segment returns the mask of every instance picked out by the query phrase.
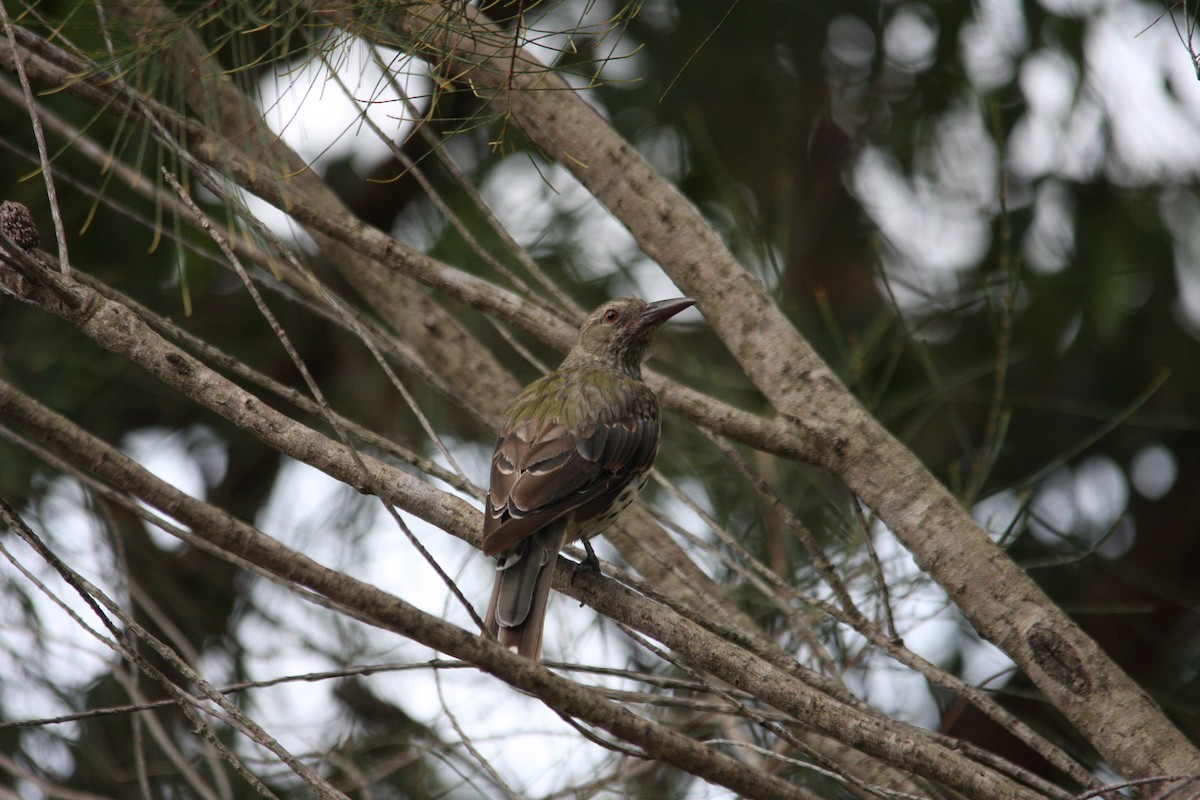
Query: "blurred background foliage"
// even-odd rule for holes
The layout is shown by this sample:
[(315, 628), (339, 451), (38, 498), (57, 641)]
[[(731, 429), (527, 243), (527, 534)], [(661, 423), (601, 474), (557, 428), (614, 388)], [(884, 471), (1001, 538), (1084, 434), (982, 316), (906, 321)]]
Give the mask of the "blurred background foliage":
[[(647, 0), (629, 8), (606, 2), (530, 5), (523, 23), (528, 30), (579, 30), (556, 57), (611, 123), (698, 204), (842, 379), (952, 488), (1032, 575), (1196, 739), (1200, 735), (1200, 333), (1200, 91), (1187, 43), (1194, 9), (1130, 0), (927, 2)], [(193, 490), (248, 520), (260, 520), (281, 476), (282, 459), (41, 312), (0, 300), (0, 368), (4, 377), (109, 441), (189, 454), (199, 474)], [(73, 263), (256, 368), (296, 387), (294, 371), (234, 277), (176, 240), (173, 220), (55, 136), (50, 137)], [(471, 93), (444, 89), (426, 123), (551, 277), (585, 308), (617, 292), (669, 293), (640, 253), (578, 197), (539, 182), (537, 156)], [(138, 520), (101, 500), (73, 499), (101, 518), (152, 630), (188, 646), (234, 681), (247, 678), (243, 621), (262, 600), (228, 563), (150, 535)], [(504, 283), (430, 204), (422, 188), (391, 159), (368, 159), (354, 147), (329, 150), (318, 163), (321, 174), (362, 218), (449, 263)], [(273, 300), (272, 305), (336, 409), (398, 442), (423, 443), (422, 431), (360, 345), (295, 304)], [(762, 515), (761, 503), (697, 430), (671, 419), (660, 466), (779, 574), (811, 581), (802, 551)], [(0, 758), (36, 765), (73, 788), (127, 797), (133, 780), (130, 717), (115, 715), (64, 729), (0, 730)], [(295, 78), (279, 58), (310, 58), (304, 35), (274, 3), (177, 3), (176, 7), (248, 91)], [(389, 796), (473, 796), (430, 765), (459, 758), (438, 742), (439, 732), (349, 678), (334, 693), (359, 738), (392, 766)], [(65, 709), (128, 703), (121, 674), (90, 671), (83, 686), (63, 686), (34, 641), (50, 639), (25, 585), (10, 580), (4, 590), (2, 671), (17, 685), (57, 694)], [(767, 407), (708, 330), (692, 323), (661, 337), (655, 368), (731, 403), (762, 412)], [(750, 456), (777, 491), (851, 566), (861, 545), (837, 488), (807, 467)], [(27, 115), (8, 95), (0, 119), (0, 198), (25, 203), (42, 225), (43, 247), (55, 249)], [(2, 444), (0, 494), (51, 520), (70, 493), (52, 471), (18, 448)], [(44, 103), (153, 178), (159, 156), (141, 132), (64, 94)], [(68, 39), (107, 62), (92, 3), (4, 1), (10, 18), (45, 35), (62, 21)], [(485, 247), (517, 269), (421, 136), (400, 144)], [(464, 447), (491, 448), (489, 427), (406, 374), (435, 428)], [(941, 698), (933, 723), (1021, 762), (1020, 746), (955, 701)], [(1024, 681), (1002, 673), (993, 683), (1008, 704), (1053, 736), (1069, 737)], [(650, 770), (629, 785), (630, 797), (682, 795), (680, 777)], [(364, 663), (374, 652), (345, 632), (327, 654), (341, 664)], [(353, 548), (355, 504), (346, 496), (329, 516)], [(525, 381), (540, 369), (499, 341), (495, 352)], [(187, 795), (164, 761), (151, 769), (163, 797)], [(17, 701), (4, 693), (0, 719), (46, 715)], [(321, 279), (346, 296), (353, 292), (310, 252)], [(973, 641), (965, 629), (941, 663), (952, 667)], [(489, 342), (497, 340), (487, 321), (465, 312), (461, 320)], [(144, 64), (147, 89), (172, 102), (170, 87), (153, 78), (152, 61)], [(749, 594), (742, 599), (771, 628), (773, 610)], [(537, 342), (524, 342), (546, 364), (557, 357)], [(315, 85), (309, 102), (326, 102), (334, 89)], [(513, 5), (491, 9), (512, 26)], [(199, 232), (183, 229), (184, 243), (203, 244)]]

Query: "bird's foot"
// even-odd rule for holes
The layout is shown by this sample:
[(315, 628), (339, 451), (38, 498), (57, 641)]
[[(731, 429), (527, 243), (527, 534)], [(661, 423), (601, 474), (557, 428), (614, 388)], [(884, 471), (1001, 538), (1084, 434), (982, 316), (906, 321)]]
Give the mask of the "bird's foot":
[(582, 538), (582, 543), (586, 552), (585, 558), (575, 566), (572, 577), (574, 580), (574, 575), (583, 572), (587, 572), (600, 574), (601, 570), (599, 560), (587, 538)]

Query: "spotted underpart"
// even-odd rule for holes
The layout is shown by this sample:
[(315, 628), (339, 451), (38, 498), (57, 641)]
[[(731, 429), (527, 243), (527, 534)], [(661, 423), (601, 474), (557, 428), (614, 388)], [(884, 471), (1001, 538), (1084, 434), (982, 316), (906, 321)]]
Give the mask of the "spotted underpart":
[(613, 500), (607, 509), (597, 516), (583, 520), (573, 519), (573, 525), (568, 528), (568, 541), (577, 538), (590, 538), (602, 534), (638, 496), (648, 481), (648, 471), (639, 480), (628, 483)]

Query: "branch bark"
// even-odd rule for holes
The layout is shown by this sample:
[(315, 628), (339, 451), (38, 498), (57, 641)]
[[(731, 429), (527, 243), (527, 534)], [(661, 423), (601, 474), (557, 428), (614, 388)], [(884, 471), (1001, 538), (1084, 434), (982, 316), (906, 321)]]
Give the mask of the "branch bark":
[(154, 476), (116, 449), (102, 442), (0, 380), (0, 415), (66, 459), (185, 523), (216, 546), (281, 577), (312, 590), (375, 625), (475, 665), (520, 690), (532, 694), (566, 715), (576, 717), (644, 750), (649, 755), (745, 796), (786, 800), (816, 800), (813, 795), (763, 771), (756, 770), (671, 729), (638, 716), (588, 688), (561, 677), (489, 640), (417, 609), (400, 598), (317, 563), (219, 509), (190, 497)]
[[(1129, 777), (1200, 773), (1200, 752), (1145, 693), (980, 529), (949, 491), (857, 401), (772, 301), (765, 287), (739, 264), (715, 230), (681, 192), (655, 172), (566, 82), (525, 54), (514, 70), (511, 42), (474, 9), (425, 4), (389, 22), (398, 42), (438, 51), (457, 75), (509, 116), (544, 153), (565, 167), (626, 226), (640, 245), (698, 305), (743, 369), (821, 466), (840, 478), (881, 518), (985, 638), (1000, 646), (1116, 770)], [(361, 29), (367, 37), (380, 28), (381, 19)]]
[[(265, 152), (270, 161), (255, 161), (248, 153), (231, 147), (213, 128), (178, 118), (165, 109), (152, 109), (171, 119), (171, 128), (185, 131), (190, 152), (233, 176), (240, 185), (290, 213), (329, 249), (331, 260), (394, 271), (397, 279), (411, 278), (465, 304), (492, 314), (544, 339), (565, 352), (574, 340), (574, 330), (563, 320), (509, 292), (405, 247), (376, 229), (363, 224), (309, 172), (303, 172), (307, 179), (280, 180), (278, 163), (293, 164), (290, 150)], [(754, 630), (756, 624), (696, 566), (667, 534), (643, 514), (629, 520), (634, 530), (632, 537), (616, 530), (612, 538), (626, 560), (665, 591), (698, 608), (739, 620), (746, 631)], [(100, 107), (116, 102), (127, 112), (136, 115), (137, 107), (123, 105), (117, 82), (109, 80), (64, 52), (44, 42), (27, 42), (28, 36), (21, 41), (38, 49), (36, 54), (26, 49), (16, 54), (0, 39), (0, 65), (11, 69), (17, 56), (33, 60), (40, 84), (66, 90)], [(420, 349), (447, 383), (457, 376), (454, 387), (467, 404), (495, 422), (508, 398), (517, 393), (511, 376), (499, 385), (490, 379), (470, 380), (483, 374), (471, 370), (477, 354), (445, 341), (437, 350), (427, 350), (429, 330), (437, 327), (436, 323), (420, 324), (413, 349)], [(651, 374), (649, 381), (660, 391), (668, 408), (675, 408), (694, 420), (706, 419), (732, 435), (749, 438), (759, 447), (795, 451), (794, 442), (780, 427), (742, 411), (719, 404), (686, 387), (671, 385)], [(400, 315), (409, 322), (419, 321), (419, 315)], [(224, 81), (213, 90), (231, 91)], [(370, 286), (359, 288), (372, 298)], [(244, 103), (244, 99), (232, 97), (230, 103)], [(402, 336), (412, 332), (402, 327)], [(492, 358), (489, 367), (499, 366)]]
[[(157, 334), (130, 308), (59, 272), (40, 254), (15, 254), (6, 266), (0, 260), (0, 285), (11, 295), (64, 319), (102, 347), (131, 360), (168, 385), (272, 447), (363, 491), (380, 486), (385, 500), (478, 547), (478, 512), (459, 498), (437, 490), (402, 471), (362, 454), (356, 458), (346, 447), (281, 414)], [(560, 563), (554, 587), (590, 604), (603, 613), (671, 647), (693, 665), (749, 693), (811, 727), (901, 769), (913, 771), (979, 798), (1034, 798), (1039, 795), (949, 749), (918, 729), (838, 700), (822, 688), (823, 678), (800, 679), (801, 668), (789, 659), (787, 669), (734, 644), (677, 613), (606, 580), (593, 583), (572, 575), (570, 566)], [(371, 621), (382, 622), (380, 604), (346, 600), (379, 591), (355, 581), (352, 592), (336, 581), (346, 578), (318, 566), (216, 508), (192, 499), (154, 478), (122, 454), (45, 409), (10, 386), (0, 383), (0, 414), (62, 456), (196, 529), (205, 531), (216, 546), (320, 593)], [(479, 661), (439, 638), (433, 646), (491, 671), (488, 660)], [(403, 634), (425, 643), (408, 614)], [(331, 595), (331, 581), (344, 588)], [(643, 737), (628, 740), (646, 748)], [(362, 474), (360, 464), (372, 474), (369, 480)], [(529, 684), (521, 686), (540, 696)], [(553, 706), (568, 711), (575, 706)]]
[[(742, 794), (758, 798), (810, 798), (808, 793), (742, 764), (664, 726), (640, 718), (585, 687), (562, 678), (486, 639), (421, 611), (375, 587), (325, 567), (215, 507), (191, 497), (152, 475), (131, 459), (0, 380), (0, 417), (66, 460), (187, 525), (213, 545), (278, 576), (316, 592), (365, 621), (474, 664), (511, 685), (539, 697), (554, 709), (602, 728), (658, 758)], [(555, 577), (556, 588), (633, 628), (670, 646), (693, 666), (717, 676), (805, 725), (899, 768), (927, 777), (980, 800), (1037, 800), (1043, 796), (940, 744), (928, 733), (880, 715), (851, 708), (669, 610), (600, 576), (573, 573), (570, 566), (560, 562)], [(262, 417), (268, 429), (273, 413), (248, 403), (235, 391), (222, 403), (244, 421), (247, 415)], [(294, 429), (277, 431), (279, 438), (311, 441), (297, 452), (319, 453), (326, 449), (320, 434)], [(159, 359), (160, 345), (142, 332), (145, 362), (172, 361), (170, 353)], [(433, 524), (455, 526), (459, 520), (450, 502), (431, 515)], [(203, 385), (214, 381), (197, 364), (192, 374)], [(95, 313), (103, 320), (111, 311), (100, 307)], [(397, 493), (409, 494), (413, 487), (406, 486)]]
[[(159, 60), (177, 82), (190, 108), (221, 141), (210, 153), (210, 164), (221, 170), (234, 151), (257, 169), (262, 180), (275, 183), (283, 211), (287, 209), (289, 192), (302, 192), (322, 214), (352, 215), (340, 198), (283, 140), (263, 123), (261, 111), (233, 82), (222, 65), (204, 47), (194, 31), (182, 25), (169, 10), (154, 2), (117, 2), (110, 5), (116, 16), (123, 19), (145, 49), (143, 57)], [(502, 411), (505, 401), (520, 390), (511, 373), (498, 364), (489, 351), (450, 312), (406, 277), (393, 275), (377, 263), (316, 231), (310, 231), (325, 253), (327, 260), (400, 335), (434, 362), (443, 364), (442, 376), (462, 398), (493, 416)]]
[[(660, 262), (680, 287), (700, 298), (707, 318), (780, 416), (771, 422), (723, 405), (692, 390), (652, 377), (668, 408), (764, 450), (818, 464), (837, 475), (883, 519), (982, 634), (1002, 647), (1117, 770), (1130, 777), (1200, 772), (1200, 755), (1145, 693), (1108, 659), (973, 522), (957, 500), (855, 400), (771, 301), (764, 287), (741, 267), (687, 199), (662, 179), (571, 90), (541, 65), (519, 58), (524, 69), (512, 71), (511, 37), (495, 33), (481, 17), (426, 3), (419, 8), (437, 17), (406, 15), (391, 6), (386, 24), (402, 23), (400, 43), (438, 46), (457, 77), (492, 98), (501, 112), (512, 116), (545, 152), (560, 161), (626, 224), (645, 251)], [(225, 148), (222, 137), (192, 132), (214, 164), (233, 169), (239, 180), (297, 211), (297, 218), (372, 263), (383, 264), (562, 346), (573, 334), (570, 326), (515, 296), (402, 247), (378, 231), (367, 228), (302, 180), (283, 184), (261, 166), (284, 161), (242, 159)], [(135, 316), (97, 305), (66, 284), (40, 286), (35, 282), (14, 289), (49, 310), (78, 317), (81, 330), (100, 339), (108, 328), (109, 342), (182, 391), (206, 393), (215, 411), (245, 416), (238, 423), (296, 457), (321, 463), (341, 480), (362, 487), (361, 475), (341, 446), (310, 451), (316, 435), (252, 399), (244, 402), (219, 385), (192, 380), (201, 364), (180, 351), (139, 351), (146, 339), (130, 322)], [(445, 529), (474, 542), (475, 512), (466, 504), (442, 506), (440, 494), (378, 462), (369, 462), (382, 486), (397, 480), (396, 504), (426, 519), (445, 518)], [(12, 51), (0, 44), (0, 62), (11, 63)], [(103, 87), (86, 89), (103, 102)], [(380, 19), (362, 31), (382, 31)]]

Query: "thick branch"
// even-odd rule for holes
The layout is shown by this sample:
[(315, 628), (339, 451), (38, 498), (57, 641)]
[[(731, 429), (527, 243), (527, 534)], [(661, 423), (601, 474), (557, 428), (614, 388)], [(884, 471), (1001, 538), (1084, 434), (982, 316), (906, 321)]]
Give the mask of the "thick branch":
[[(256, 167), (262, 180), (275, 183), (285, 211), (289, 192), (302, 192), (321, 214), (350, 215), (349, 211), (337, 195), (284, 141), (263, 123), (260, 109), (239, 89), (219, 62), (206, 50), (193, 30), (184, 26), (162, 5), (142, 2), (118, 2), (111, 5), (128, 23), (144, 48), (157, 45), (158, 51), (145, 57), (160, 59), (176, 78), (192, 112), (204, 122), (207, 129), (220, 138), (219, 147), (209, 150), (209, 164), (222, 171), (235, 151)], [(328, 261), (401, 336), (430, 361), (442, 364), (442, 378), (474, 407), (493, 415), (500, 412), (506, 399), (520, 390), (511, 373), (499, 366), (488, 350), (449, 312), (407, 278), (390, 274), (376, 262), (312, 230)]]
[[(381, 486), (386, 500), (476, 545), (478, 512), (457, 498), (433, 488), (399, 470), (363, 455), (361, 463), (372, 473), (372, 481), (365, 480), (354, 456), (343, 446), (268, 407), (252, 395), (159, 336), (130, 309), (53, 270), (38, 253), (16, 255), (7, 269), (0, 269), (0, 285), (23, 301), (62, 317), (100, 345), (137, 363), (156, 377), (276, 449), (361, 489)], [(622, 622), (672, 647), (693, 663), (821, 731), (903, 769), (911, 769), (978, 797), (1023, 797), (1015, 784), (978, 766), (901, 723), (848, 706), (792, 675), (707, 631), (678, 614), (609, 582), (578, 596)], [(169, 489), (117, 452), (55, 416), (11, 388), (0, 385), (0, 413), (61, 455), (84, 454), (84, 467), (194, 527), (212, 531), (213, 519), (200, 513), (222, 515), (221, 525), (230, 525), (225, 513)], [(240, 522), (214, 544), (342, 602), (311, 582), (308, 562), (299, 577), (284, 568), (296, 569), (295, 559), (265, 562), (264, 549), (278, 545)], [(565, 568), (556, 576), (556, 588), (571, 593), (578, 592)]]
[(438, 491), (410, 474), (364, 454), (359, 457), (372, 475), (364, 477), (353, 454), (345, 447), (281, 413), (160, 336), (131, 309), (74, 280), (57, 274), (45, 264), (38, 267), (36, 255), (22, 256), (22, 274), (0, 262), (0, 284), (10, 295), (63, 318), (99, 345), (138, 364), (160, 380), (280, 452), (302, 461), (363, 492), (374, 486), (382, 487), (384, 500), (472, 544), (478, 545), (478, 511), (454, 495)]
[[(644, 749), (648, 754), (752, 798), (809, 797), (807, 793), (713, 751), (672, 730), (636, 716), (572, 681), (568, 681), (492, 642), (411, 607), (399, 598), (325, 567), (215, 507), (191, 497), (152, 475), (131, 459), (0, 380), (0, 417), (65, 459), (186, 524), (213, 545), (285, 579), (315, 591), (362, 619), (474, 664), (511, 685), (535, 695), (560, 712), (580, 718)], [(555, 586), (637, 630), (668, 645), (695, 666), (717, 676), (810, 727), (894, 765), (945, 784), (978, 799), (1036, 800), (1041, 796), (939, 744), (926, 733), (880, 715), (865, 714), (835, 700), (665, 608), (598, 576), (576, 575), (560, 561)], [(452, 513), (440, 521), (454, 525)]]
[(579, 718), (643, 749), (647, 754), (747, 797), (816, 800), (808, 793), (766, 773), (748, 767), (673, 730), (636, 715), (590, 689), (563, 678), (495, 643), (412, 607), (402, 599), (319, 564), (217, 508), (189, 496), (152, 475), (115, 448), (107, 445), (8, 385), (0, 381), (0, 416), (70, 461), (184, 522), (214, 545), (290, 581), (309, 588), (373, 624), (480, 667), (514, 687), (534, 695), (561, 713)]
[(683, 291), (700, 299), (702, 312), (749, 376), (803, 441), (812, 445), (816, 462), (841, 478), (887, 525), (945, 590), (982, 635), (1002, 648), (1119, 772), (1127, 776), (1200, 773), (1200, 753), (1154, 703), (975, 523), (947, 489), (857, 401), (774, 304), (761, 282), (745, 271), (693, 204), (646, 163), (567, 83), (526, 56), (521, 69), (511, 70), (511, 46), (481, 15), (467, 7), (459, 17), (447, 6), (425, 6), (401, 19), (397, 33), (428, 48), (437, 43), (460, 77), (512, 118), (543, 151), (565, 167), (628, 228), (644, 251), (658, 261)]
[[(171, 118), (171, 127), (186, 130), (191, 150), (233, 174), (242, 185), (290, 212), (329, 246), (345, 246), (374, 265), (379, 263), (430, 286), (443, 289), (446, 295), (507, 320), (565, 350), (573, 339), (574, 330), (560, 319), (518, 297), (467, 274), (403, 247), (377, 230), (361, 224), (344, 206), (330, 202), (321, 183), (314, 197), (306, 191), (314, 185), (303, 181), (282, 182), (275, 177), (277, 171), (232, 149), (208, 127), (173, 117), (167, 110), (155, 109)], [(635, 529), (634, 537), (615, 530), (611, 538), (630, 563), (665, 591), (713, 614), (739, 619), (744, 630), (753, 630), (755, 624), (690, 560), (664, 531), (642, 514), (627, 520)], [(665, 406), (760, 448), (796, 454), (797, 449), (793, 438), (781, 426), (715, 402), (697, 392), (651, 375), (648, 380), (663, 394)], [(38, 56), (38, 78), (43, 85), (61, 87), (99, 105), (121, 101), (116, 82), (98, 81), (94, 87), (74, 76), (88, 69), (68, 70)], [(485, 380), (465, 384), (470, 393), (463, 400), (494, 419), (510, 392)], [(456, 347), (449, 341), (435, 353), (426, 352), (441, 371), (461, 374), (461, 365), (471, 365), (473, 357), (468, 351), (450, 358)], [(34, 43), (56, 59), (70, 58), (45, 43)], [(0, 40), (0, 64), (11, 64), (11, 53)]]

